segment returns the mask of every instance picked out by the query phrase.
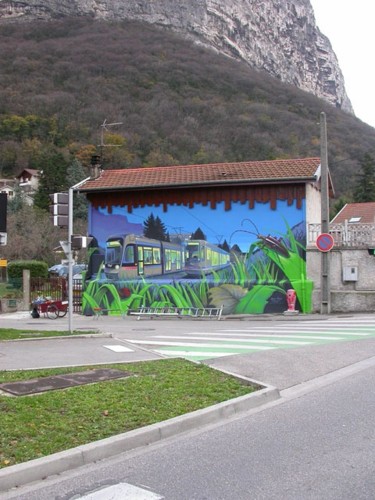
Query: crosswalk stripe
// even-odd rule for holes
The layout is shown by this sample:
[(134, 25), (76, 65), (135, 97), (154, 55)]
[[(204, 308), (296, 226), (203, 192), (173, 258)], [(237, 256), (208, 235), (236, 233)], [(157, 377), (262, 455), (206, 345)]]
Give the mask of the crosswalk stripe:
[[(125, 339), (133, 344), (150, 345), (160, 345), (182, 347), (201, 347), (199, 348), (205, 347), (210, 348), (214, 347), (223, 348), (223, 347), (235, 349), (241, 346), (236, 345), (224, 344), (221, 343), (219, 344), (203, 344), (195, 342), (164, 342), (157, 340), (152, 339), (148, 340)], [(250, 341), (243, 344), (244, 348), (249, 347), (252, 349), (258, 349), (262, 350), (268, 349), (272, 349), (272, 347), (264, 346), (253, 346), (249, 343), (256, 342), (256, 340)], [(260, 339), (258, 343), (263, 343)], [(278, 344), (280, 342), (271, 342)]]
[(188, 356), (194, 358), (202, 358), (204, 359), (210, 357), (218, 357), (231, 356), (237, 353), (235, 352), (225, 352), (221, 351), (213, 352), (208, 351), (182, 350), (172, 350), (174, 351), (163, 349), (156, 349), (155, 352), (164, 355), (169, 355), (173, 354), (175, 356)]
[[(216, 344), (210, 343), (209, 344), (182, 342), (172, 342), (152, 340), (141, 340), (127, 339), (127, 341), (137, 344), (167, 345), (173, 346), (192, 347), (198, 346), (203, 347), (231, 347), (235, 348), (240, 346), (241, 344), (237, 345), (226, 344), (222, 339), (220, 344)], [(274, 340), (276, 341), (265, 339), (266, 340), (256, 339), (245, 341), (239, 341), (245, 347), (249, 346), (254, 343), (266, 344), (289, 345), (311, 345), (312, 342), (308, 342), (302, 341), (302, 342)], [(233, 342), (233, 339), (230, 339), (229, 342)]]
[[(320, 329), (309, 330), (305, 329), (297, 329), (300, 334), (306, 333), (307, 336), (311, 332), (319, 331), (325, 335), (339, 335), (362, 336), (370, 336), (371, 334), (375, 334), (375, 329), (369, 332), (363, 332), (361, 328), (361, 332), (355, 331), (342, 331), (342, 329), (337, 329), (337, 331), (333, 330), (325, 330), (323, 331)], [(221, 330), (224, 332), (240, 333), (243, 332), (254, 332), (255, 329), (251, 329), (243, 330), (244, 329)], [(259, 330), (262, 332), (271, 333), (275, 331), (275, 329), (265, 329)], [(284, 329), (278, 328), (277, 331), (280, 331)], [(290, 331), (290, 328), (287, 330)]]
[(308, 345), (313, 342), (306, 341), (306, 337), (301, 337), (304, 341), (296, 340), (297, 341), (289, 340), (278, 340), (286, 338), (282, 336), (274, 336), (278, 338), (276, 340), (266, 339), (259, 339), (257, 334), (254, 339), (252, 336), (247, 336), (247, 338), (224, 338), (216, 337), (213, 333), (213, 336), (206, 337), (202, 336), (193, 337), (189, 335), (185, 336), (156, 336), (153, 338), (167, 338), (172, 339), (199, 340), (218, 341), (223, 343), (225, 346), (226, 342), (245, 343), (245, 344), (252, 343), (273, 344), (296, 345)]
[[(266, 337), (286, 339), (292, 338), (297, 339), (320, 340), (332, 340), (332, 336), (314, 336), (308, 335), (308, 337), (305, 335), (289, 335), (267, 334), (255, 334), (251, 333), (236, 335), (236, 339), (228, 338), (228, 336), (232, 338), (232, 334), (222, 333), (216, 332), (211, 334), (207, 332), (204, 332), (204, 335), (210, 335), (206, 337), (201, 335), (193, 336), (189, 333), (182, 336), (177, 336), (157, 335), (152, 338), (188, 339), (191, 340), (214, 340), (221, 341), (225, 340), (234, 341), (242, 341), (248, 338), (256, 337), (257, 338), (262, 337)], [(341, 337), (335, 337), (335, 340), (345, 340)], [(245, 339), (239, 339), (239, 335), (241, 337), (245, 337)], [(220, 337), (227, 337), (226, 340)], [(296, 344), (300, 344), (300, 342), (296, 342)]]

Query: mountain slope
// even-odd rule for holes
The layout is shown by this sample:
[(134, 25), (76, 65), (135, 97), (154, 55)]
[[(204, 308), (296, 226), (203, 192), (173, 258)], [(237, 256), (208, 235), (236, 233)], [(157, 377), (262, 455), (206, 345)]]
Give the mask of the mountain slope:
[(223, 54), (245, 62), (254, 68), (262, 70), (282, 81), (296, 86), (330, 102), (335, 106), (349, 112), (353, 112), (351, 104), (345, 90), (343, 77), (336, 57), (328, 40), (317, 28), (312, 7), (309, 0), (262, 0), (182, 0), (178, 2), (174, 0), (78, 0), (72, 1), (50, 0), (39, 0), (17, 1), (0, 2), (0, 22), (22, 22), (42, 19), (49, 20), (65, 16), (76, 17), (85, 16), (93, 19), (114, 20), (122, 19), (143, 21), (175, 31), (188, 37), (195, 42), (213, 48)]
[[(100, 22), (84, 18), (66, 20), (4, 25), (0, 26), (0, 163), (0, 176), (14, 175), (27, 165), (38, 167), (38, 155), (45, 147), (57, 148), (66, 155), (77, 154), (82, 158), (85, 149), (91, 144), (91, 152), (100, 142), (100, 125), (105, 121), (123, 123), (109, 130), (124, 138), (121, 148), (103, 147), (104, 166), (109, 168), (142, 165), (186, 164), (225, 161), (261, 160), (286, 157), (320, 156), (319, 119), (322, 110), (327, 114), (330, 165), (337, 194), (351, 193), (359, 161), (366, 152), (375, 153), (375, 130), (352, 116), (307, 93), (238, 62), (191, 43), (177, 35), (144, 23), (132, 22)], [(114, 144), (118, 137), (109, 136), (104, 143)]]

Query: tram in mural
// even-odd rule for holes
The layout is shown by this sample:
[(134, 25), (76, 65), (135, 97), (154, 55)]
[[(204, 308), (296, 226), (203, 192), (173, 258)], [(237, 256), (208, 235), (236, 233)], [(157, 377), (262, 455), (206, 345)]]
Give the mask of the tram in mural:
[(104, 265), (104, 272), (107, 279), (116, 280), (135, 279), (139, 277), (153, 277), (181, 273), (189, 277), (199, 277), (230, 266), (230, 254), (219, 247), (204, 240), (190, 240), (186, 242), (176, 243), (158, 240), (132, 234), (110, 236), (106, 241)]

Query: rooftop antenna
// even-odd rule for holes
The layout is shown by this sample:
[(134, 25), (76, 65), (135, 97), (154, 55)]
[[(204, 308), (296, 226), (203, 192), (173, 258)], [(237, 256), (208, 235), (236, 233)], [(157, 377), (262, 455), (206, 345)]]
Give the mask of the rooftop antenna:
[(106, 147), (118, 147), (122, 146), (118, 144), (105, 144), (104, 140), (104, 136), (105, 132), (110, 132), (109, 127), (117, 126), (123, 124), (123, 122), (121, 122), (107, 123), (107, 122), (106, 118), (101, 125), (100, 146), (99, 144), (100, 150), (100, 155), (102, 158), (103, 154), (103, 148)]

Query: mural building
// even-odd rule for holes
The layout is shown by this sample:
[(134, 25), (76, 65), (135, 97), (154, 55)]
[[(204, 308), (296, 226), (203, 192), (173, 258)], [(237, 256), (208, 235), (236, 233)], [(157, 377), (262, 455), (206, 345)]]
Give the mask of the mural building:
[[(298, 170), (302, 164), (304, 170), (308, 160), (301, 160), (294, 178), (289, 171), (282, 185), (273, 181), (253, 186), (254, 180), (254, 165), (273, 162), (254, 162), (239, 165), (250, 165), (240, 185), (233, 183), (233, 164), (215, 165), (217, 172), (211, 172), (212, 166), (167, 167), (152, 169), (132, 169), (134, 174), (146, 177), (150, 170), (155, 170), (152, 188), (138, 180), (134, 189), (129, 186), (130, 171), (105, 171), (82, 187), (90, 202), (88, 232), (93, 238), (93, 246), (90, 250), (92, 260), (97, 258), (97, 265), (89, 271), (83, 295), (83, 313), (90, 314), (97, 308), (107, 309), (109, 314), (123, 314), (143, 306), (188, 308), (223, 307), (223, 314), (259, 314), (284, 312), (288, 309), (287, 290), (295, 290), (297, 311), (306, 313), (311, 311), (313, 283), (306, 275), (306, 230), (307, 216), (306, 183), (316, 184), (318, 159), (310, 159), (308, 176)], [(174, 180), (174, 186), (168, 175), (174, 173), (170, 168), (186, 170), (188, 179)], [(191, 182), (191, 174), (198, 171), (203, 180)], [(221, 178), (211, 181), (220, 170)], [(286, 160), (277, 162), (283, 167)], [(264, 172), (259, 174), (264, 182)]]

